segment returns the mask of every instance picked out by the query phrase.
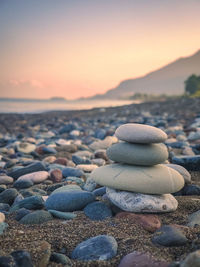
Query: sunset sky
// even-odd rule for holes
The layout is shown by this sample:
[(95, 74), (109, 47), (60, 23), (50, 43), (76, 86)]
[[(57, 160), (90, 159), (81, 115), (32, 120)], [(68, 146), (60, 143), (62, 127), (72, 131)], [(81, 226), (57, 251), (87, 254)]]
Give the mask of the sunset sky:
[(166, 1), (158, 0), (0, 0), (0, 97), (46, 98), (60, 96), (70, 99), (91, 96), (99, 93), (103, 93), (110, 89), (115, 87), (124, 79), (138, 77), (158, 68), (180, 57), (194, 54), (200, 47), (200, 0), (170, 0)]

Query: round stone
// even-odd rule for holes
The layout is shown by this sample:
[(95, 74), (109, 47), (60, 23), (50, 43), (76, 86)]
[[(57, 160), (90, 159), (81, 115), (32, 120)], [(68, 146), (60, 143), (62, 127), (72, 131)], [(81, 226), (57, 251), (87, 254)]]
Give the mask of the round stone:
[(108, 158), (116, 162), (129, 164), (136, 165), (152, 166), (163, 162), (168, 159), (168, 152), (167, 147), (163, 144), (133, 144), (125, 142), (119, 142), (121, 143), (114, 144), (109, 148), (107, 150), (107, 154)]
[(169, 263), (164, 261), (160, 261), (156, 259), (153, 258), (149, 253), (145, 253), (137, 251), (133, 251), (132, 253), (128, 254), (122, 258), (118, 267), (148, 267), (169, 267)]
[(158, 128), (152, 126), (140, 124), (130, 123), (122, 125), (119, 127), (118, 127), (115, 133), (116, 137), (121, 140), (124, 141), (132, 143), (159, 143), (164, 142), (167, 138), (167, 136), (165, 132)]
[(21, 144), (17, 145), (17, 150), (20, 152), (28, 154), (32, 152), (36, 149), (36, 146), (34, 144), (23, 142), (24, 143), (19, 143)]
[(121, 209), (125, 211), (133, 212), (138, 213), (136, 212), (143, 213), (150, 213), (169, 212), (174, 211), (177, 209), (178, 203), (176, 199), (170, 194), (156, 195), (149, 195), (145, 194), (135, 193), (124, 191), (117, 191), (111, 188), (107, 188), (106, 193), (110, 201), (115, 205)]
[(0, 184), (5, 184), (5, 185), (13, 183), (13, 178), (5, 175), (0, 175)]
[(47, 179), (49, 177), (49, 173), (45, 171), (37, 171), (39, 172), (35, 172), (23, 175), (18, 178), (17, 181), (23, 181), (30, 180), (34, 183), (40, 183)]
[(94, 201), (95, 200), (95, 196), (90, 192), (88, 192), (80, 190), (72, 190), (64, 192), (60, 192), (53, 194), (51, 194), (46, 201), (45, 204), (47, 210), (52, 209), (50, 210), (67, 211), (74, 211), (83, 209), (86, 205)]
[(117, 248), (118, 246), (116, 241), (114, 237), (106, 235), (100, 235), (95, 237), (90, 238), (87, 240), (80, 243), (74, 250), (71, 255), (72, 259), (83, 260), (83, 261), (94, 260), (107, 260), (117, 255)]
[(117, 189), (147, 194), (158, 194), (173, 193), (179, 191), (184, 185), (184, 180), (182, 176), (176, 171), (164, 165), (160, 164), (151, 167), (147, 166), (134, 166), (122, 164), (112, 164), (100, 167), (96, 169), (91, 173), (91, 177), (95, 180), (97, 184)]
[(19, 223), (26, 224), (38, 224), (46, 222), (53, 219), (52, 215), (47, 211), (42, 210), (39, 210), (35, 211), (26, 215), (23, 217), (22, 218), (19, 222)]

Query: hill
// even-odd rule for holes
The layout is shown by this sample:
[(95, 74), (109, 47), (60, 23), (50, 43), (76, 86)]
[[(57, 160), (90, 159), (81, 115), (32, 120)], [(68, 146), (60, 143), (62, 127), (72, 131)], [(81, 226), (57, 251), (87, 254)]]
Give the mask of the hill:
[(200, 49), (196, 53), (191, 56), (187, 57), (183, 57), (178, 59), (171, 63), (155, 71), (151, 72), (144, 76), (138, 78), (125, 80), (120, 83), (117, 87), (107, 91), (105, 94), (92, 97), (92, 99), (117, 98), (127, 97), (132, 95), (135, 93), (160, 94), (175, 95), (184, 93), (184, 82), (191, 74), (195, 74), (200, 75)]

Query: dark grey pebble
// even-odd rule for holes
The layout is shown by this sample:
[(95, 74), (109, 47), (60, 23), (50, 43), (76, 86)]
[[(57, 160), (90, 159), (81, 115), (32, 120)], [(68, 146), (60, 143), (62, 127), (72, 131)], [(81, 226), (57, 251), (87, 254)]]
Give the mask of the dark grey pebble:
[(21, 219), (26, 215), (30, 213), (31, 211), (25, 208), (22, 208), (18, 210), (16, 214), (15, 219), (18, 221)]
[(18, 191), (14, 188), (10, 188), (8, 189), (7, 189), (0, 193), (0, 203), (6, 203), (10, 205), (14, 202), (15, 199), (18, 194)]
[(187, 169), (187, 170), (192, 171), (199, 171), (200, 169), (200, 155), (196, 155), (194, 156), (176, 156), (172, 158), (172, 163), (180, 165)]
[(162, 227), (157, 230), (154, 234), (152, 238), (152, 241), (154, 244), (168, 247), (175, 246), (181, 246), (185, 245), (188, 241), (188, 240), (182, 232), (176, 228), (172, 226), (168, 225), (163, 225)]
[(23, 224), (38, 224), (46, 222), (53, 219), (52, 215), (47, 211), (42, 210), (39, 210), (35, 211), (31, 213), (24, 216), (19, 222)]
[(11, 254), (11, 255), (16, 263), (17, 266), (24, 267), (33, 267), (33, 265), (30, 254), (26, 251), (22, 250), (16, 250), (18, 251), (13, 251)]
[(72, 265), (71, 261), (66, 255), (59, 253), (54, 252), (51, 254), (50, 261), (55, 262), (59, 264), (66, 265), (69, 267), (69, 266), (73, 266)]
[(12, 207), (11, 208), (10, 210), (11, 212), (17, 210), (21, 208), (31, 209), (35, 210), (33, 209), (42, 209), (44, 206), (44, 201), (42, 197), (40, 196), (30, 196), (32, 197), (28, 197), (22, 200)]
[(34, 183), (30, 180), (18, 180), (14, 182), (13, 186), (18, 189), (21, 189), (28, 188), (34, 185)]

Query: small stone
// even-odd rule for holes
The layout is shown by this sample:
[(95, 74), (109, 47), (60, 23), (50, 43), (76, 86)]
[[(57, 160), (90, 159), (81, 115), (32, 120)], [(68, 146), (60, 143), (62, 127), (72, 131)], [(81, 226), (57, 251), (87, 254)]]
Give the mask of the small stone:
[(46, 154), (55, 154), (58, 152), (52, 147), (48, 147), (44, 146), (42, 149), (43, 153)]
[(61, 219), (69, 220), (75, 218), (77, 215), (75, 213), (69, 212), (63, 212), (55, 210), (47, 210), (55, 217)]
[(200, 265), (200, 250), (196, 250), (196, 251), (189, 254), (186, 258), (186, 259), (181, 262), (180, 267), (199, 267)]
[(19, 143), (21, 144), (17, 145), (17, 150), (20, 152), (27, 154), (29, 154), (35, 150), (36, 146), (34, 144), (23, 142), (24, 143)]
[(50, 261), (55, 262), (59, 264), (61, 264), (67, 267), (68, 267), (72, 266), (72, 262), (71, 261), (66, 255), (59, 253), (52, 252), (54, 253), (51, 254)]
[(152, 242), (155, 244), (163, 246), (171, 247), (172, 246), (182, 246), (189, 242), (188, 241), (188, 240), (182, 232), (176, 227), (168, 225), (163, 225), (162, 227), (155, 232), (152, 238)]
[(113, 258), (117, 253), (117, 248), (118, 246), (116, 241), (112, 236), (104, 235), (100, 235), (95, 237), (90, 238), (87, 240), (80, 243), (73, 251), (71, 256), (73, 260), (74, 259), (85, 261), (92, 260), (107, 260)]
[(15, 188), (20, 189), (28, 188), (34, 185), (35, 184), (31, 181), (33, 180), (16, 180), (13, 185)]
[(121, 213), (117, 213), (116, 218), (120, 218), (121, 219), (126, 218), (130, 219), (130, 221), (137, 224), (141, 226), (146, 230), (152, 233), (153, 233), (158, 229), (161, 227), (161, 223), (158, 217), (159, 216), (148, 214), (136, 214), (128, 212), (119, 212)]
[(63, 178), (62, 171), (58, 169), (55, 169), (51, 171), (50, 174), (50, 179), (55, 183), (60, 182), (62, 179)]
[(63, 176), (66, 177), (71, 176), (80, 177), (84, 176), (84, 172), (82, 170), (71, 167), (66, 167), (68, 168), (64, 168), (62, 172)]
[(0, 184), (5, 184), (5, 185), (13, 183), (13, 178), (5, 175), (0, 175)]
[(188, 221), (187, 225), (190, 227), (195, 227), (195, 225), (200, 225), (200, 210), (197, 211), (193, 213), (188, 216)]
[(112, 211), (104, 202), (96, 201), (91, 203), (90, 203), (84, 208), (84, 212), (86, 216), (90, 218), (92, 220), (96, 220), (100, 221), (105, 219), (107, 218), (111, 218), (112, 216)]
[(27, 209), (23, 208), (22, 208), (18, 210), (16, 214), (15, 219), (18, 221), (24, 217), (25, 215), (30, 214), (31, 211)]
[(35, 211), (31, 213), (26, 215), (21, 219), (20, 219), (19, 223), (26, 224), (40, 224), (48, 221), (53, 219), (52, 215), (47, 211), (42, 210), (39, 210)]
[(49, 177), (49, 173), (45, 171), (37, 171), (39, 172), (35, 172), (31, 173), (21, 176), (16, 180), (19, 181), (27, 181), (27, 180), (31, 181), (35, 184), (36, 183), (40, 183), (47, 179)]
[(18, 191), (14, 188), (10, 188), (8, 189), (7, 189), (1, 193), (0, 194), (0, 203), (6, 203), (10, 205), (13, 203), (18, 194)]
[(22, 208), (31, 209), (29, 210), (36, 209), (42, 209), (44, 206), (44, 202), (41, 196), (29, 196), (31, 197), (26, 197), (26, 198), (22, 200), (12, 207), (11, 207), (10, 211), (14, 211), (19, 209)]
[(59, 164), (66, 166), (67, 166), (68, 162), (69, 161), (65, 158), (59, 158), (55, 160), (54, 163)]
[(96, 189), (93, 191), (93, 194), (96, 196), (104, 196), (102, 195), (106, 194), (106, 187), (101, 187)]
[(43, 161), (43, 162), (52, 163), (56, 161), (56, 157), (54, 156), (48, 156), (44, 158)]
[(16, 250), (18, 251), (13, 251), (11, 254), (11, 255), (14, 259), (15, 263), (16, 261), (17, 266), (24, 267), (33, 267), (33, 265), (30, 254), (26, 251), (22, 250)]
[(98, 166), (93, 164), (79, 164), (81, 165), (77, 165), (76, 167), (81, 170), (85, 172), (91, 172), (95, 169), (99, 167)]
[(133, 251), (132, 253), (128, 254), (122, 258), (118, 267), (168, 267), (169, 265), (170, 264), (164, 261), (160, 261), (153, 258), (149, 253), (145, 253), (137, 251)]

